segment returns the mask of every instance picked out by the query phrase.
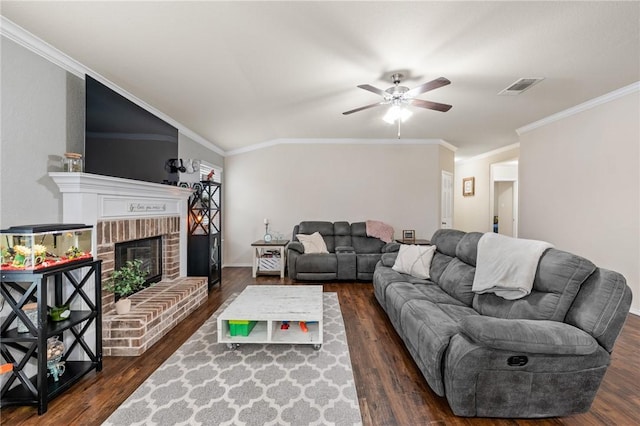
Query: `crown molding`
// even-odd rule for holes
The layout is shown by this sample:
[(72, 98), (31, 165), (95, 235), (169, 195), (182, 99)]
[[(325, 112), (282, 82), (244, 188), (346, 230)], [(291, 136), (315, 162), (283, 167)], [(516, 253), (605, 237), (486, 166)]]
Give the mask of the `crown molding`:
[(90, 70), (80, 63), (57, 49), (43, 40), (30, 33), (24, 29), (3, 16), (0, 16), (0, 34), (10, 40), (18, 44), (71, 73), (83, 79), (85, 74), (90, 74)]
[(458, 148), (442, 139), (405, 139), (401, 140), (395, 139), (364, 139), (354, 138), (326, 139), (310, 138), (306, 139), (284, 138), (279, 138), (225, 152), (227, 156), (237, 155), (267, 148), (280, 145), (376, 145), (440, 145), (455, 152)]
[(585, 102), (551, 115), (542, 119), (516, 129), (517, 134), (520, 135), (568, 117), (609, 102), (633, 93), (640, 91), (640, 81), (639, 81), (626, 86)]
[(224, 150), (191, 130), (167, 115), (163, 113), (127, 91), (121, 88), (114, 83), (67, 55), (48, 43), (27, 31), (3, 16), (0, 16), (0, 35), (18, 44), (63, 69), (84, 80), (86, 75), (89, 75), (108, 87), (177, 128), (181, 133), (198, 143), (222, 156), (226, 155)]
[(480, 154), (476, 156), (465, 159), (457, 160), (455, 164), (465, 164), (465, 163), (479, 160), (500, 154), (504, 152), (519, 148), (521, 143), (517, 143), (511, 144), (497, 149)]

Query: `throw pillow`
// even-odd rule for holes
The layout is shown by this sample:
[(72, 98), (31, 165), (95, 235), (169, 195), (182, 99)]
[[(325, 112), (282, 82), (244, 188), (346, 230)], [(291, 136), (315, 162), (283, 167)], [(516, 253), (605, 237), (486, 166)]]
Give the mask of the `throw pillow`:
[(305, 253), (328, 253), (327, 247), (325, 242), (323, 238), (319, 232), (316, 232), (310, 235), (302, 234), (296, 234), (297, 239), (303, 244)]
[(417, 278), (426, 279), (430, 278), (430, 265), (436, 249), (435, 245), (426, 246), (401, 244), (397, 257), (392, 269), (398, 272), (408, 274)]

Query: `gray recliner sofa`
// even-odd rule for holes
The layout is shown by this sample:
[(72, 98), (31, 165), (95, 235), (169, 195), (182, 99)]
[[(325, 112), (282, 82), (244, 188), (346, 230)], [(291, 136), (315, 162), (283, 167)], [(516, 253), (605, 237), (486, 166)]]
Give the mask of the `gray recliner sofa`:
[[(332, 222), (322, 221), (304, 221), (294, 227), (292, 240), (287, 247), (287, 259), (288, 277), (295, 280), (306, 281), (351, 280), (371, 281), (375, 267), (383, 253), (398, 251), (400, 244), (393, 242), (387, 243), (377, 238), (367, 236), (365, 222), (350, 223), (345, 221)], [(319, 231), (330, 253), (305, 253), (303, 244), (297, 240), (296, 234), (305, 234), (309, 235)]]
[(527, 297), (509, 301), (492, 294), (475, 294), (472, 289), (480, 233), (466, 233), (455, 230), (438, 230), (430, 240), (437, 248), (430, 266), (430, 279), (425, 280), (399, 273), (392, 269), (397, 254), (385, 254), (376, 267), (373, 280), (375, 296), (434, 392), (446, 398), (454, 413), (463, 416), (531, 418), (569, 415), (588, 411), (610, 362), (612, 349), (628, 314), (632, 296), (623, 276), (618, 273), (600, 268), (584, 258), (552, 248), (545, 251), (539, 260), (532, 291)]

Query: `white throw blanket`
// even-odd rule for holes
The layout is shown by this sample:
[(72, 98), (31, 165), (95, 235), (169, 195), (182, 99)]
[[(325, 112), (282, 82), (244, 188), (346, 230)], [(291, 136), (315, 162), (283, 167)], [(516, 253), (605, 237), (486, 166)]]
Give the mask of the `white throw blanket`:
[(472, 289), (475, 293), (493, 293), (505, 299), (510, 300), (518, 299), (530, 294), (533, 284), (539, 260), (546, 249), (554, 247), (548, 242), (513, 238), (494, 233), (485, 233), (478, 242), (476, 269)]

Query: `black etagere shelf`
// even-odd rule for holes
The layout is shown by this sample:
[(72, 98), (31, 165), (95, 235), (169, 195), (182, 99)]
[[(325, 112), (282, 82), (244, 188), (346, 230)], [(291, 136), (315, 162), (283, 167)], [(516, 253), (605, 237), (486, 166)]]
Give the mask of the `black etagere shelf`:
[[(101, 265), (101, 260), (86, 259), (60, 266), (34, 271), (1, 271), (0, 293), (11, 310), (2, 322), (0, 329), (0, 352), (5, 363), (12, 363), (13, 367), (0, 391), (0, 406), (19, 405), (37, 405), (39, 415), (47, 411), (48, 402), (68, 389), (90, 371), (102, 371)], [(66, 368), (56, 382), (53, 377), (48, 377), (47, 360), (47, 339), (55, 336), (62, 342), (71, 342), (65, 347), (61, 360)], [(71, 310), (69, 318), (55, 323), (50, 319), (48, 313), (50, 307), (47, 302), (52, 291), (53, 306), (69, 305), (73, 307), (80, 298), (88, 308), (84, 310)], [(37, 321), (33, 322), (21, 309), (28, 303), (37, 303)], [(24, 333), (19, 333), (16, 324), (16, 317), (29, 329)], [(84, 337), (90, 329), (95, 337), (89, 341)], [(29, 375), (26, 369), (33, 369), (34, 361), (36, 374)], [(93, 289), (89, 289), (88, 283), (93, 283)]]
[(188, 276), (207, 276), (209, 290), (214, 285), (221, 282), (222, 258), (222, 187), (219, 182), (204, 181), (193, 184), (193, 195), (189, 198), (188, 225), (188, 248), (187, 272)]

